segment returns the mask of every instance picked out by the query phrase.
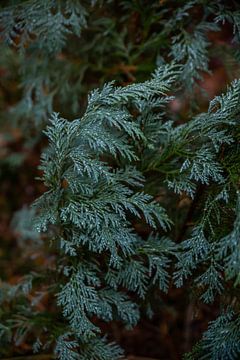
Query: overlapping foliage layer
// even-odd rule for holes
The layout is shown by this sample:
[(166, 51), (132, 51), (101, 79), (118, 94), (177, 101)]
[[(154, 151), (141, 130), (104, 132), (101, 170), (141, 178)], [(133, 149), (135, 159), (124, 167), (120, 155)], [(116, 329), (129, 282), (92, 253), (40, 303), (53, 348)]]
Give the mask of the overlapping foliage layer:
[[(185, 359), (238, 359), (240, 352), (240, 307), (239, 299), (240, 267), (240, 212), (239, 176), (240, 160), (239, 136), (240, 80), (233, 80), (223, 94), (213, 98), (203, 113), (196, 110), (205, 100), (201, 93), (202, 80), (209, 71), (209, 63), (219, 52), (231, 79), (239, 74), (239, 5), (235, 2), (195, 0), (178, 2), (170, 1), (146, 3), (142, 1), (109, 1), (105, 3), (73, 0), (61, 1), (28, 1), (15, 2), (5, 1), (0, 12), (2, 47), (0, 64), (8, 63), (9, 73), (3, 81), (4, 90), (17, 77), (23, 90), (16, 90), (15, 99), (7, 111), (1, 111), (2, 118), (12, 126), (18, 125), (25, 134), (25, 142), (32, 135), (36, 144), (41, 138), (42, 127), (49, 142), (41, 157), (41, 179), (46, 187), (31, 209), (25, 208), (14, 217), (13, 226), (18, 232), (19, 248), (43, 249), (49, 261), (48, 266), (36, 267), (16, 284), (2, 282), (0, 289), (0, 337), (2, 356), (11, 352), (11, 343), (17, 348), (27, 341), (35, 353), (53, 352), (59, 360), (116, 360), (123, 357), (123, 351), (106, 331), (106, 323), (115, 324), (121, 322), (128, 328), (134, 328), (143, 313), (154, 315), (154, 305), (164, 293), (168, 294), (169, 287), (192, 289), (191, 298), (200, 303), (215, 304), (218, 314), (211, 322), (192, 352), (185, 355)], [(175, 103), (188, 98), (188, 120), (171, 110)], [(224, 29), (226, 23), (233, 42), (210, 41)], [(176, 205), (179, 197), (188, 205), (180, 212)], [(13, 159), (10, 154), (1, 163), (11, 163)], [(41, 307), (44, 298), (48, 298), (48, 308)]]

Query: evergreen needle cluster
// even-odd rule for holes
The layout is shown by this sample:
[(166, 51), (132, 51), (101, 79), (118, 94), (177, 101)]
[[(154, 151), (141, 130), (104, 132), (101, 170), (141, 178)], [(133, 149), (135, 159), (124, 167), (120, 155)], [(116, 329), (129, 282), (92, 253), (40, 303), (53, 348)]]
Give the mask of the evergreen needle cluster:
[[(191, 289), (191, 297), (197, 303), (216, 304), (217, 314), (190, 353), (185, 354), (185, 360), (232, 360), (240, 358), (240, 194), (239, 190), (240, 148), (240, 83), (239, 79), (240, 8), (237, 2), (195, 0), (189, 1), (154, 1), (150, 4), (144, 0), (128, 1), (27, 0), (14, 2), (6, 1), (0, 6), (1, 44), (0, 65), (7, 63), (11, 74), (3, 85), (4, 90), (15, 75), (21, 85), (21, 90), (16, 90), (16, 99), (11, 107), (1, 113), (14, 126), (18, 125), (26, 133), (25, 140), (29, 150), (40, 141), (42, 127), (48, 143), (42, 152), (40, 170), (44, 191), (29, 210), (26, 206), (15, 215), (12, 225), (18, 233), (19, 248), (33, 251), (44, 250), (47, 265), (29, 272), (15, 286), (3, 280), (0, 284), (0, 355), (11, 354), (11, 344), (18, 348), (26, 341), (35, 353), (53, 353), (58, 360), (117, 360), (123, 358), (124, 352), (112, 337), (111, 324), (121, 323), (129, 329), (135, 327), (145, 311), (150, 317), (154, 314), (154, 304), (164, 291), (166, 297), (172, 287)], [(201, 81), (209, 72), (210, 58), (218, 53), (226, 54), (221, 58), (231, 78), (236, 77), (222, 94), (213, 98), (204, 112), (197, 111), (201, 104), (195, 95), (201, 93)], [(233, 44), (227, 49), (217, 41), (210, 41), (227, 23), (230, 28)], [(190, 102), (187, 122), (171, 111), (174, 101), (186, 99)], [(184, 199), (189, 206), (179, 216), (178, 199)], [(133, 19), (137, 19), (139, 31), (135, 36), (127, 24), (135, 25)], [(11, 156), (4, 161), (9, 164), (14, 161)], [(49, 304), (47, 309), (40, 303), (45, 300)], [(30, 134), (34, 136), (32, 143), (28, 140)]]

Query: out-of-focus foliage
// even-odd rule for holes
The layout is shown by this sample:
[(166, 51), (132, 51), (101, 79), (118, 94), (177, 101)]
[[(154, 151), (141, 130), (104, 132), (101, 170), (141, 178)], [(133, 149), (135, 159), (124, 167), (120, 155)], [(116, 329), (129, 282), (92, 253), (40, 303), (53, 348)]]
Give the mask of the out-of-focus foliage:
[[(211, 55), (215, 51), (226, 52), (219, 43), (212, 44), (207, 37), (209, 33), (220, 32), (222, 24), (228, 19), (233, 25), (235, 43), (239, 29), (237, 11), (233, 6), (228, 7), (218, 1), (209, 3), (203, 0), (170, 2), (127, 1), (109, 1), (105, 3), (73, 0), (63, 1), (58, 0), (41, 1), (3, 1), (0, 16), (2, 42), (1, 47), (1, 57), (7, 72), (13, 72), (19, 69), (21, 89), (17, 91), (18, 99), (3, 115), (7, 121), (19, 121), (26, 131), (33, 126), (39, 128), (45, 123), (54, 109), (71, 118), (82, 111), (82, 102), (88, 91), (106, 81), (114, 79), (123, 83), (146, 79), (156, 66), (171, 59), (184, 64), (181, 76), (185, 90), (189, 95), (197, 80), (202, 78), (202, 72), (208, 72)], [(234, 45), (229, 44), (229, 54), (233, 59), (238, 55)], [(5, 44), (11, 44), (11, 51)]]

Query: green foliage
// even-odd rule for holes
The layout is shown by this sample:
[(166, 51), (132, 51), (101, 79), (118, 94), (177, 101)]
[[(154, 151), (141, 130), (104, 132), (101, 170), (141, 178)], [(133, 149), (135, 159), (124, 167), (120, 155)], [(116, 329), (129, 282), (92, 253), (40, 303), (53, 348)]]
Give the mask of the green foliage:
[[(240, 21), (238, 4), (215, 0), (209, 4), (204, 0), (184, 1), (134, 1), (106, 2), (69, 0), (29, 1), (5, 1), (1, 6), (1, 43), (0, 65), (8, 63), (9, 72), (3, 83), (4, 90), (17, 79), (20, 89), (14, 86), (14, 99), (8, 104), (6, 99), (1, 100), (8, 110), (0, 112), (11, 128), (19, 121), (23, 139), (35, 135), (29, 149), (41, 140), (40, 129), (44, 127), (45, 140), (39, 169), (44, 186), (39, 197), (30, 209), (26, 207), (16, 213), (12, 222), (20, 249), (43, 251), (47, 262), (12, 285), (6, 281), (0, 282), (0, 355), (5, 355), (11, 343), (18, 347), (25, 341), (31, 344), (34, 352), (53, 351), (58, 360), (115, 360), (123, 358), (123, 350), (106, 336), (111, 324), (122, 323), (128, 330), (137, 325), (144, 309), (151, 309), (151, 302), (173, 287), (192, 289), (192, 296), (209, 306), (214, 303), (218, 316), (210, 323), (192, 352), (186, 355), (185, 359), (238, 359), (240, 351), (239, 291), (240, 275), (240, 197), (239, 193), (240, 139), (239, 115), (240, 99), (240, 80), (234, 80), (224, 93), (212, 99), (202, 113), (196, 113), (196, 108), (206, 103), (199, 89), (210, 70), (213, 51), (228, 50), (228, 55), (237, 62), (238, 55)], [(233, 43), (228, 41), (225, 48), (211, 38), (224, 29), (226, 21), (231, 26)], [(191, 102), (186, 115), (173, 110), (175, 101), (182, 101), (186, 98)], [(47, 308), (37, 305), (45, 295), (48, 302)], [(188, 204), (184, 209), (177, 205), (182, 199)], [(19, 167), (25, 156), (15, 161)], [(235, 77), (234, 69), (230, 68), (231, 78)], [(7, 163), (15, 162), (10, 156)]]
[[(114, 88), (112, 84), (105, 85), (101, 91), (94, 91), (89, 97), (89, 102), (85, 113), (81, 119), (68, 122), (55, 114), (46, 132), (50, 142), (50, 146), (43, 156), (42, 166), (45, 184), (51, 189), (37, 201), (36, 206), (44, 209), (39, 213), (36, 225), (38, 229), (46, 231), (48, 224), (58, 226), (60, 233), (54, 240), (65, 254), (74, 258), (81, 253), (82, 259), (88, 258), (86, 265), (76, 266), (76, 260), (70, 262), (64, 272), (69, 279), (61, 290), (58, 296), (58, 303), (63, 309), (63, 313), (76, 337), (87, 339), (98, 335), (99, 329), (90, 319), (93, 315), (108, 321), (113, 319), (113, 307), (116, 303), (115, 297), (121, 287), (144, 298), (149, 288), (149, 277), (152, 277), (151, 286), (157, 283), (162, 291), (167, 291), (169, 278), (168, 270), (169, 262), (168, 254), (176, 254), (177, 258), (175, 277), (176, 285), (182, 286), (184, 280), (190, 276), (201, 293), (201, 299), (208, 303), (214, 301), (217, 294), (221, 294), (224, 288), (222, 272), (225, 268), (226, 279), (236, 279), (239, 264), (237, 251), (238, 217), (235, 221), (233, 233), (220, 238), (218, 228), (222, 214), (229, 205), (228, 198), (236, 194), (236, 176), (229, 172), (219, 156), (220, 151), (232, 152), (236, 145), (234, 137), (237, 130), (235, 118), (239, 104), (239, 82), (234, 82), (226, 94), (213, 100), (207, 113), (199, 115), (188, 123), (177, 127), (167, 126), (161, 120), (157, 126), (154, 110), (169, 99), (161, 98), (178, 74), (174, 65), (158, 69), (150, 81), (137, 85), (132, 85), (122, 88)], [(141, 175), (135, 168), (129, 168), (131, 162), (137, 163), (138, 157), (133, 143), (141, 141), (147, 149), (141, 154), (143, 160), (148, 154), (148, 137), (152, 134), (140, 130), (147, 105), (148, 109), (147, 128), (155, 126), (156, 132), (160, 134), (164, 125), (164, 133), (165, 143), (161, 150), (164, 155), (170, 153), (174, 160), (167, 165), (178, 167), (178, 172), (164, 171), (166, 180), (177, 181), (179, 175), (184, 190), (194, 197), (193, 189), (197, 189), (198, 183), (212, 190), (206, 194), (203, 212), (192, 232), (192, 236), (181, 243), (177, 254), (174, 243), (162, 237), (159, 246), (155, 238), (149, 239), (146, 245), (141, 245), (142, 240), (129, 227), (127, 212), (138, 218), (143, 216), (148, 224), (154, 228), (160, 226), (166, 230), (170, 223), (164, 210), (157, 203), (151, 202), (152, 198), (143, 192), (135, 192), (142, 180)], [(118, 318), (130, 325), (135, 325), (140, 315), (137, 309), (132, 313), (132, 318), (127, 317), (124, 308), (135, 307), (123, 293), (124, 301), (117, 305)], [(161, 153), (155, 151), (158, 146), (158, 138), (153, 140), (150, 149), (152, 159), (147, 170), (156, 169), (161, 172)], [(103, 275), (103, 260), (98, 264), (97, 253), (104, 254), (107, 273)], [(130, 111), (135, 105), (138, 110), (137, 121), (133, 123), (133, 116)], [(124, 160), (127, 165), (126, 170), (119, 168)], [(118, 111), (123, 120), (120, 127), (118, 120)], [(160, 104), (153, 98), (160, 94)], [(202, 273), (195, 274), (200, 265)], [(48, 209), (46, 218), (46, 205)]]
[(33, 40), (37, 50), (46, 50), (50, 52), (59, 52), (65, 44), (67, 34), (72, 33), (79, 36), (82, 28), (86, 25), (86, 10), (78, 1), (70, 0), (61, 3), (55, 0), (48, 1), (42, 0), (40, 1), (26, 1), (17, 3), (2, 10), (0, 20), (3, 25), (3, 36), (7, 42), (21, 48), (22, 52)]
[(184, 30), (177, 35), (172, 38), (172, 44), (171, 54), (176, 61), (180, 62), (184, 62), (182, 74), (182, 79), (186, 87), (192, 88), (195, 83), (196, 79), (201, 79), (200, 71), (208, 71), (208, 48), (210, 44), (207, 39), (206, 34), (210, 31), (217, 31), (220, 29), (216, 24), (202, 21), (201, 23), (196, 26), (193, 33), (189, 33)]
[(239, 331), (240, 325), (239, 323), (240, 319), (238, 315), (237, 317), (233, 310), (228, 309), (221, 314), (218, 318), (210, 323), (207, 331), (204, 332), (202, 339), (193, 351), (185, 356), (184, 359), (188, 360), (197, 359), (202, 360), (207, 359), (220, 360), (231, 359), (229, 360), (238, 359), (240, 352), (240, 333)]
[(239, 330), (240, 326), (240, 317), (234, 318), (234, 314), (231, 310), (219, 316), (215, 321), (210, 323), (208, 330), (204, 333), (202, 343), (202, 347), (207, 354), (201, 357), (202, 359), (206, 358), (217, 359), (235, 359), (239, 356), (240, 352), (240, 334)]
[[(75, 118), (81, 110), (87, 93), (94, 88), (116, 78), (121, 82), (132, 81), (136, 79), (145, 80), (158, 64), (168, 62), (169, 58), (183, 65), (181, 76), (185, 91), (189, 94), (196, 85), (196, 80), (202, 79), (202, 74), (209, 71), (209, 60), (212, 48), (224, 55), (226, 51), (208, 41), (208, 33), (220, 31), (226, 20), (234, 24), (235, 38), (238, 34), (238, 11), (216, 0), (209, 4), (204, 0), (184, 1), (176, 2), (172, 0), (167, 4), (156, 1), (145, 4), (145, 0), (135, 1), (122, 0), (118, 3), (111, 1), (106, 2), (78, 0), (24, 1), (13, 2), (9, 0), (0, 5), (1, 35), (5, 43), (10, 44), (12, 49), (8, 56), (9, 70), (12, 70), (13, 58), (19, 70), (21, 89), (14, 104), (4, 114), (9, 121), (17, 121), (29, 133), (29, 122), (32, 128), (38, 129), (44, 126), (53, 110), (60, 112), (69, 118)], [(194, 11), (199, 12), (198, 17), (192, 22)], [(6, 52), (5, 46), (1, 43), (2, 53)], [(236, 51), (232, 55), (232, 59), (236, 57)], [(15, 48), (20, 50), (17, 54)]]
[[(62, 307), (63, 317), (68, 320), (70, 328), (76, 339), (85, 340), (88, 351), (83, 344), (82, 359), (99, 356), (103, 359), (114, 359), (119, 352), (113, 347), (101, 347), (96, 337), (96, 347), (103, 349), (96, 352), (87, 342), (98, 335), (101, 329), (91, 320), (93, 316), (106, 321), (118, 319), (133, 327), (139, 319), (138, 305), (130, 300), (128, 292), (135, 292), (140, 298), (144, 298), (151, 282), (158, 285), (162, 290), (167, 291), (169, 277), (167, 270), (170, 262), (169, 255), (174, 253), (175, 245), (168, 239), (151, 238), (146, 245), (133, 229), (126, 215), (131, 214), (137, 219), (144, 218), (147, 224), (156, 229), (160, 227), (169, 229), (170, 221), (164, 209), (149, 195), (136, 189), (142, 187), (143, 177), (131, 163), (136, 165), (138, 157), (132, 141), (145, 141), (140, 127), (131, 114), (135, 102), (140, 102), (159, 95), (163, 96), (178, 75), (178, 69), (174, 64), (159, 69), (154, 74), (152, 79), (144, 83), (120, 88), (109, 84), (104, 86), (102, 90), (96, 90), (90, 94), (86, 111), (82, 118), (69, 122), (54, 114), (46, 131), (50, 145), (43, 155), (41, 168), (44, 172), (43, 179), (49, 190), (39, 198), (35, 204), (38, 214), (34, 224), (38, 230), (46, 231), (50, 224), (59, 227), (53, 240), (57, 249), (66, 262), (63, 272), (66, 279), (58, 294), (58, 305)], [(67, 356), (76, 356), (72, 349), (72, 343), (62, 345), (62, 339), (57, 348), (65, 345)], [(125, 160), (125, 166), (120, 165)]]

